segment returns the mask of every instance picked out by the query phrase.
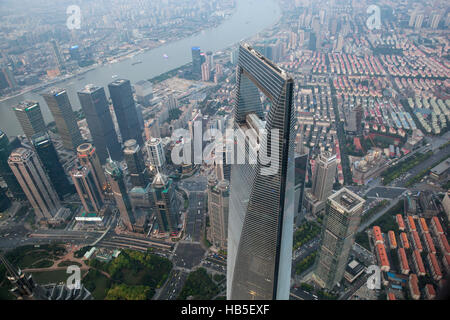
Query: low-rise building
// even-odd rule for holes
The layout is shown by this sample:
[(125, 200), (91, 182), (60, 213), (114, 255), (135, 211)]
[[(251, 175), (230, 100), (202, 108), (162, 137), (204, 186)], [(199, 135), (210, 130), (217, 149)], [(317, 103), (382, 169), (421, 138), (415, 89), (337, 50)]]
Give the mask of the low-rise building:
[(389, 243), (391, 251), (392, 249), (396, 249), (397, 247), (397, 243), (396, 239), (395, 234), (391, 229), (388, 233)]
[(450, 256), (450, 249), (447, 238), (446, 237), (444, 234), (438, 234), (440, 235), (436, 238), (438, 239), (438, 243), (440, 247), (442, 255), (448, 256), (449, 254)]
[(424, 235), (425, 240), (425, 244), (428, 252), (435, 254), (436, 254), (436, 248), (435, 248), (433, 240), (429, 232)]
[(403, 248), (407, 249), (411, 248), (410, 247), (409, 241), (405, 232), (403, 232), (400, 234), (400, 238), (401, 242)]
[(419, 276), (425, 276), (426, 274), (426, 272), (420, 252), (416, 249), (417, 250), (414, 250), (412, 255), (412, 259), (414, 263), (416, 271)]
[(409, 277), (409, 286), (411, 297), (415, 300), (419, 300), (420, 298), (420, 292), (418, 282), (418, 278), (416, 274), (411, 273)]
[(442, 274), (436, 255), (432, 253), (428, 253), (427, 258), (431, 270), (431, 274), (434, 280), (438, 281), (442, 279)]
[(410, 270), (407, 258), (406, 253), (404, 248), (399, 248), (398, 251), (398, 257), (400, 264), (401, 273), (406, 275), (409, 274)]
[(413, 231), (411, 232), (413, 243), (413, 245), (415, 249), (419, 250), (419, 252), (421, 252), (423, 251), (423, 247), (419, 236), (417, 231)]
[(379, 226), (375, 226), (373, 227), (373, 231), (374, 243), (377, 244), (384, 244), (384, 242), (380, 227)]
[(425, 293), (428, 300), (433, 300), (436, 296), (436, 292), (432, 284), (426, 284), (425, 289)]
[(405, 224), (403, 218), (401, 214), (397, 214), (396, 216), (396, 220), (400, 231), (405, 231)]
[(385, 247), (384, 245), (379, 243), (380, 244), (376, 244), (376, 252), (381, 271), (386, 271), (386, 272), (390, 270), (390, 265), (386, 252)]
[(439, 236), (439, 234), (444, 234), (443, 229), (439, 220), (438, 217), (434, 216), (431, 220), (431, 225), (432, 229), (436, 236)]

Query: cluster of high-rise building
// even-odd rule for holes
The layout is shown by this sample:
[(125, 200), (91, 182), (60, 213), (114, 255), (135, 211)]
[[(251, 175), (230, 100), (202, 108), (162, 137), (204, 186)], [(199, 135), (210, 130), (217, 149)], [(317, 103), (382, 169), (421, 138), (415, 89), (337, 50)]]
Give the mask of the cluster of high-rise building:
[[(114, 202), (118, 209), (123, 226), (126, 230), (144, 232), (153, 211), (158, 220), (159, 232), (171, 232), (177, 230), (179, 222), (178, 200), (174, 192), (171, 179), (165, 175), (165, 154), (160, 138), (151, 137), (144, 143), (143, 133), (129, 80), (118, 79), (108, 85), (112, 107), (106, 96), (104, 88), (93, 85), (88, 85), (77, 93), (92, 138), (90, 142), (83, 141), (67, 92), (63, 89), (55, 88), (42, 94), (55, 120), (56, 134), (51, 132), (46, 126), (38, 101), (25, 101), (13, 107), (14, 111), (26, 137), (23, 141), (10, 142), (5, 133), (1, 132), (1, 155), (0, 172), (10, 192), (10, 196), (19, 199), (27, 198), (40, 222), (55, 221), (59, 211), (65, 208), (60, 204), (69, 195), (78, 193), (83, 209), (79, 221), (100, 221), (110, 205)], [(69, 157), (63, 167), (61, 152), (77, 155), (73, 158)], [(138, 92), (148, 99), (148, 87), (144, 86), (143, 90)], [(9, 201), (5, 192), (2, 188), (2, 201)], [(177, 107), (176, 99), (172, 98), (173, 109)], [(114, 121), (117, 121), (118, 133), (116, 131)], [(146, 162), (146, 153), (150, 164)]]

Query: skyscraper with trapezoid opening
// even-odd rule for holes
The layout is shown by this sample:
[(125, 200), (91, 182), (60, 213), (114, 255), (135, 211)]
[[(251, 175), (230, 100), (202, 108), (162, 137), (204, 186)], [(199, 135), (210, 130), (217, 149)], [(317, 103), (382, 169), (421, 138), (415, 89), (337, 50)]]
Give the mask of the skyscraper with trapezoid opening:
[[(247, 143), (237, 143), (234, 152), (247, 154), (248, 160), (243, 164), (232, 164), (231, 175), (229, 220), (228, 235), (227, 298), (236, 300), (251, 299), (259, 300), (278, 299), (289, 299), (293, 234), (294, 200), (294, 133), (295, 117), (293, 103), (293, 78), (247, 44), (242, 44), (239, 49), (236, 90), (236, 100), (234, 110), (234, 135), (237, 141), (251, 137), (257, 137), (258, 144), (251, 143), (249, 138)], [(270, 163), (266, 164), (265, 158), (255, 156), (254, 149), (263, 150), (270, 150)], [(260, 92), (263, 93), (270, 105), (267, 115), (264, 115)], [(259, 135), (267, 129), (268, 135)]]

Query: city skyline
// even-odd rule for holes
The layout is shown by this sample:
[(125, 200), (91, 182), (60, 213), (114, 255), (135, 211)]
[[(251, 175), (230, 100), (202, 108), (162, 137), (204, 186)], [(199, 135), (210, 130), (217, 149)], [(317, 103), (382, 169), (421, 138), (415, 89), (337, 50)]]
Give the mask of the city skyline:
[[(278, 311), (278, 300), (290, 300), (289, 306), (297, 306), (303, 300), (444, 300), (448, 293), (450, 272), (449, 222), (450, 218), (450, 104), (449, 85), (450, 73), (449, 6), (445, 1), (417, 0), (364, 2), (324, 0), (205, 0), (101, 1), (95, 3), (46, 0), (27, 1), (27, 6), (6, 0), (0, 6), (3, 21), (0, 42), (0, 300), (155, 300), (178, 300), (181, 305), (167, 310), (167, 314), (195, 315), (243, 314), (242, 300), (266, 300), (251, 304)], [(198, 307), (189, 300), (230, 300), (227, 309)]]

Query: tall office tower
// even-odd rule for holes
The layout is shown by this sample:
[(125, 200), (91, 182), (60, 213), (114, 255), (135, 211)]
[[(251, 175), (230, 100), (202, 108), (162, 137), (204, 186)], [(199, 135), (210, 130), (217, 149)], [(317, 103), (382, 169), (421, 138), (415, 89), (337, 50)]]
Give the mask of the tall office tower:
[(33, 136), (32, 139), (32, 143), (37, 154), (42, 164), (44, 170), (48, 176), (59, 197), (61, 201), (64, 199), (64, 195), (75, 192), (69, 181), (61, 164), (54, 146), (50, 137), (47, 133), (41, 133)]
[(9, 140), (7, 136), (4, 132), (0, 130), (0, 175), (4, 181), (7, 185), (9, 190), (12, 194), (14, 198), (19, 199), (25, 199), (25, 195), (23, 191), (11, 169), (8, 163), (8, 160), (12, 150)]
[(338, 38), (336, 43), (335, 52), (340, 52), (338, 53), (342, 52), (344, 45), (344, 38), (342, 33), (341, 32), (338, 36)]
[(31, 141), (31, 137), (35, 134), (48, 131), (47, 130), (41, 111), (40, 107), (38, 102), (34, 101), (24, 101), (14, 107), (12, 107), (20, 124), (27, 138)]
[(77, 147), (77, 156), (79, 161), (82, 166), (90, 168), (92, 171), (95, 182), (99, 189), (103, 190), (106, 185), (107, 181), (102, 167), (99, 159), (97, 155), (95, 147), (89, 143), (84, 143)]
[(331, 194), (335, 180), (336, 175), (337, 161), (336, 155), (326, 151), (319, 155), (315, 165), (315, 173), (313, 177), (312, 186), (311, 190), (313, 195), (320, 201), (325, 201), (327, 197)]
[(139, 103), (146, 107), (150, 106), (150, 102), (153, 98), (153, 87), (151, 82), (144, 80), (140, 80), (142, 81), (139, 81), (134, 85), (137, 101)]
[(77, 146), (83, 142), (72, 107), (65, 89), (54, 88), (42, 95), (44, 98), (55, 120), (56, 127), (62, 140), (63, 146), (67, 149), (75, 151)]
[(53, 39), (50, 41), (52, 48), (53, 54), (58, 67), (60, 71), (65, 69), (65, 62), (61, 54), (58, 44), (55, 39)]
[(436, 29), (438, 28), (440, 21), (442, 17), (442, 15), (438, 13), (436, 13), (432, 15), (430, 25), (431, 28)]
[(172, 179), (166, 177), (160, 172), (158, 172), (155, 177), (152, 183), (153, 202), (155, 206), (156, 215), (159, 227), (159, 232), (171, 232), (176, 230), (178, 226), (178, 205), (175, 193), (174, 189), (173, 191)]
[(207, 51), (206, 54), (206, 61), (205, 61), (210, 67), (210, 71), (212, 68), (213, 70), (215, 65), (214, 62), (213, 52), (209, 51)]
[(122, 79), (118, 79), (108, 85), (110, 95), (119, 127), (123, 141), (131, 139), (135, 139), (139, 145), (143, 146), (143, 140), (138, 118), (136, 107), (133, 96), (131, 85), (129, 80)]
[(83, 207), (86, 213), (99, 213), (103, 206), (104, 200), (103, 192), (101, 187), (98, 182), (95, 176), (94, 170), (90, 167), (78, 166), (72, 170), (70, 174), (78, 194), (83, 205)]
[(417, 15), (417, 10), (415, 10), (411, 13), (409, 21), (409, 27), (413, 27), (415, 23)]
[(128, 169), (128, 173), (131, 178), (131, 182), (134, 187), (145, 187), (150, 183), (149, 174), (147, 168), (145, 165), (144, 159), (141, 148), (134, 139), (130, 139), (132, 140), (127, 140), (124, 144), (124, 157), (127, 164)]
[(294, 202), (294, 221), (295, 225), (299, 226), (304, 218), (303, 211), (304, 188), (307, 172), (308, 154), (301, 155), (295, 155), (295, 186), (294, 195), (295, 193)]
[(192, 50), (192, 73), (195, 77), (200, 78), (201, 76), (201, 69), (202, 61), (201, 52), (199, 47), (192, 47), (191, 52)]
[(151, 165), (160, 169), (164, 167), (166, 161), (163, 147), (161, 138), (152, 138), (146, 142), (146, 146), (150, 163)]
[(118, 161), (122, 160), (122, 152), (114, 126), (111, 115), (108, 102), (103, 88), (92, 85), (87, 85), (82, 91), (78, 92), (78, 95), (82, 109), (83, 109), (96, 151), (101, 163), (104, 164), (108, 156), (108, 150), (112, 159)]
[(357, 135), (361, 135), (362, 133), (363, 127), (362, 123), (364, 111), (363, 112), (363, 108), (361, 104), (358, 104), (353, 111), (354, 113), (356, 124), (356, 129)]
[(78, 45), (74, 45), (70, 47), (69, 52), (70, 56), (72, 61), (76, 61), (79, 66), (80, 60), (81, 62), (81, 57), (80, 50)]
[[(260, 137), (259, 150), (272, 150), (270, 164), (261, 163), (261, 158), (266, 161), (268, 155), (249, 160), (246, 164), (233, 164), (231, 173), (229, 222), (228, 233), (227, 299), (289, 299), (292, 253), (294, 205), (294, 142), (295, 110), (293, 106), (293, 79), (289, 75), (246, 44), (240, 46), (236, 86), (236, 100), (234, 110), (234, 124), (238, 141), (245, 141), (245, 134), (256, 135), (264, 129), (270, 134)], [(265, 122), (258, 89), (264, 93), (271, 103)], [(244, 152), (254, 146), (249, 143), (237, 143), (237, 154), (246, 154), (250, 157), (255, 157), (254, 152)]]
[(148, 141), (152, 137), (160, 138), (161, 135), (158, 120), (156, 119), (148, 119), (145, 123), (145, 129), (144, 127), (146, 141), (147, 139)]
[(230, 63), (234, 65), (238, 64), (237, 63), (238, 57), (238, 50), (234, 49), (232, 49), (232, 51), (230, 53)]
[(116, 204), (119, 210), (121, 219), (123, 223), (128, 231), (134, 231), (133, 227), (134, 221), (134, 216), (130, 200), (127, 191), (123, 177), (123, 173), (118, 162), (108, 159), (105, 168), (107, 178), (112, 190)]
[(226, 180), (217, 181), (214, 177), (210, 177), (208, 181), (208, 212), (210, 224), (210, 228), (208, 234), (210, 242), (217, 248), (223, 250), (227, 250), (228, 221), (229, 205), (229, 182)]
[(322, 234), (322, 241), (316, 261), (313, 279), (323, 288), (331, 289), (342, 279), (348, 260), (349, 253), (354, 241), (354, 237), (359, 225), (365, 201), (365, 200), (346, 188), (343, 188), (328, 198), (326, 206), (326, 212)]
[(202, 77), (202, 81), (206, 81), (205, 82), (210, 80), (210, 67), (208, 63), (203, 63), (201, 67)]
[(179, 107), (177, 98), (175, 98), (173, 94), (170, 94), (168, 98), (168, 106), (169, 112), (175, 110), (177, 110)]
[(420, 29), (422, 26), (424, 18), (424, 15), (422, 14), (418, 14), (420, 15), (417, 15), (415, 22), (415, 29)]
[(58, 197), (37, 156), (32, 150), (24, 148), (19, 148), (14, 150), (13, 150), (9, 158), (8, 162), (12, 170), (23, 190), (28, 200), (34, 209), (35, 214), (39, 220), (51, 219), (58, 211), (61, 207)]

